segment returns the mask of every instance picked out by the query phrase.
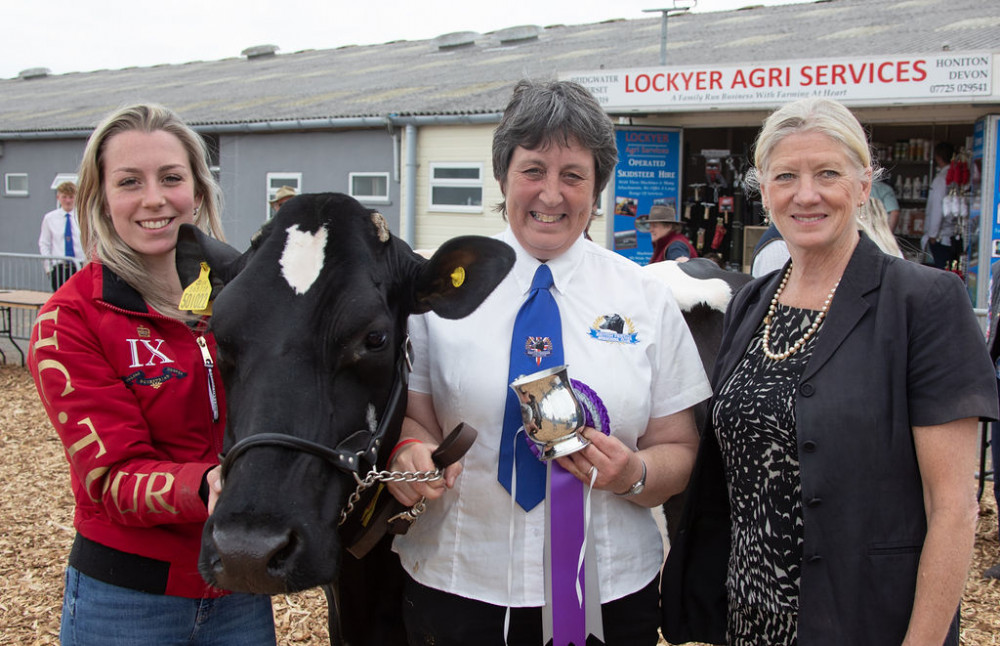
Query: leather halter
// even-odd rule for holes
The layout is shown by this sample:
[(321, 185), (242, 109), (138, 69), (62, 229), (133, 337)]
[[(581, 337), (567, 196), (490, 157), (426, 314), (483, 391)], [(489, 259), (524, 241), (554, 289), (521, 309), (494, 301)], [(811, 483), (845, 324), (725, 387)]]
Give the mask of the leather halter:
[(362, 466), (375, 467), (379, 450), (389, 428), (399, 428), (404, 413), (409, 374), (412, 370), (410, 341), (407, 335), (403, 342), (400, 355), (397, 360), (396, 375), (385, 411), (374, 433), (367, 429), (359, 430), (341, 441), (334, 448), (296, 436), (280, 433), (262, 433), (251, 435), (236, 442), (226, 454), (220, 456), (223, 481), (234, 461), (250, 449), (262, 446), (281, 447), (308, 453), (325, 460), (345, 473), (357, 475), (362, 473)]

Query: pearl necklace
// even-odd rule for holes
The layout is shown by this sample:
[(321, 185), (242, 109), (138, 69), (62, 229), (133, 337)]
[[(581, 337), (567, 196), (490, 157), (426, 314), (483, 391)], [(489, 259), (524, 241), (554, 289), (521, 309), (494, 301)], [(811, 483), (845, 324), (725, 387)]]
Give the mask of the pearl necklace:
[(788, 281), (792, 268), (790, 263), (771, 301), (765, 320), (765, 325), (762, 342), (762, 349), (766, 357), (774, 361), (778, 361), (786, 359), (802, 348), (805, 344), (816, 332), (825, 318), (840, 281), (838, 280), (831, 290), (815, 320), (801, 338), (796, 341), (793, 345), (783, 352), (779, 353), (772, 352), (769, 347), (771, 332), (771, 327), (777, 307), (780, 296)]

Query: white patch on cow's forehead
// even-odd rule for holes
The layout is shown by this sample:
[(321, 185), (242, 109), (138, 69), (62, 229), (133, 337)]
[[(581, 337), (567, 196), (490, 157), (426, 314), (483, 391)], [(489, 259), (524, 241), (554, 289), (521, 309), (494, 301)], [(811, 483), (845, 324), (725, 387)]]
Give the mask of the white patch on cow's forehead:
[(325, 259), (325, 248), (327, 240), (327, 230), (325, 226), (315, 233), (304, 231), (297, 226), (288, 227), (285, 246), (280, 261), (283, 276), (287, 282), (297, 294), (303, 294), (307, 292), (319, 276), (323, 267)]
[(670, 288), (679, 306), (682, 311), (689, 311), (700, 303), (724, 313), (727, 305), (732, 295), (732, 289), (724, 280), (717, 278), (707, 279), (699, 279), (692, 277), (681, 270), (676, 262), (665, 261), (644, 266), (645, 270), (651, 273)]

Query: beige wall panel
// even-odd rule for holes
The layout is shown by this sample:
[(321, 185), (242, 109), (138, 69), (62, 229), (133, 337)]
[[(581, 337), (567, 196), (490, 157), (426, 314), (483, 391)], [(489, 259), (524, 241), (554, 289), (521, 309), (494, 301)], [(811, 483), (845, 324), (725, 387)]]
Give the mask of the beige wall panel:
[[(491, 236), (503, 230), (507, 226), (500, 214), (492, 208), (503, 199), (498, 184), (493, 178), (491, 154), (494, 125), (453, 126), (427, 126), (419, 128), (417, 137), (416, 204), (416, 223), (415, 248), (426, 250), (437, 248), (443, 242), (456, 236), (473, 234)], [(483, 210), (477, 213), (456, 213), (429, 209), (429, 176), (431, 163), (481, 163), (483, 176)], [(603, 216), (596, 219), (591, 228), (591, 237), (597, 243), (605, 247), (607, 220)], [(406, 159), (405, 145), (400, 158)]]

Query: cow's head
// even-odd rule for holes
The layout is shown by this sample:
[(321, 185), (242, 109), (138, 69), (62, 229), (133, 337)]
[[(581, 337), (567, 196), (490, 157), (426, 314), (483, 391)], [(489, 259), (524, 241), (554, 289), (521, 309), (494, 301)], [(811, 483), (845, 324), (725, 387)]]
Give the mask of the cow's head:
[[(360, 469), (362, 478), (380, 451), (383, 455), (395, 444), (405, 403), (406, 323), (408, 315), (432, 310), (445, 318), (461, 318), (474, 311), (508, 272), (514, 261), (513, 251), (502, 242), (477, 236), (459, 237), (445, 244), (427, 261), (389, 233), (382, 217), (342, 194), (320, 194), (295, 197), (254, 237), (250, 249), (242, 254), (189, 226), (181, 227), (175, 260), (184, 286), (198, 278), (201, 262), (209, 265), (214, 298), (211, 326), (218, 344), (218, 361), (228, 400), (223, 492), (204, 530), (200, 566), (206, 580), (223, 588), (272, 594), (299, 590), (337, 581), (341, 552), (337, 528), (341, 510), (356, 484), (352, 472)], [(297, 440), (326, 450), (302, 450)]]

